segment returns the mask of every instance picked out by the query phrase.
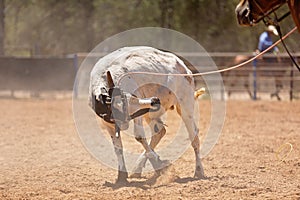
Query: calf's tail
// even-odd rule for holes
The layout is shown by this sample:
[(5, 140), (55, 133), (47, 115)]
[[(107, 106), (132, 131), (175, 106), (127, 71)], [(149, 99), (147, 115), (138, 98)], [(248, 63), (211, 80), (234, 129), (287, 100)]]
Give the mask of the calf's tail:
[(194, 92), (194, 98), (196, 99), (200, 96), (205, 93), (205, 88), (201, 88), (197, 90)]

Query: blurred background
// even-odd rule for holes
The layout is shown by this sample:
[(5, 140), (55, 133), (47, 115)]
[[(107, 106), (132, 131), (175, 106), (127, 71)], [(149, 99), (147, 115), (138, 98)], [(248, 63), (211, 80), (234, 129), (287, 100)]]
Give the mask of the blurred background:
[[(156, 27), (163, 27), (173, 29), (183, 33), (191, 37), (197, 41), (209, 52), (227, 52), (254, 51), (257, 45), (259, 34), (263, 31), (264, 27), (263, 22), (255, 27), (242, 27), (238, 26), (234, 10), (239, 0), (222, 1), (218, 0), (130, 0), (126, 1), (120, 0), (63, 0), (0, 0), (0, 10), (2, 11), (0, 17), (0, 54), (8, 56), (34, 56), (38, 55), (59, 56), (77, 52), (88, 52), (106, 38), (123, 31), (134, 28), (151, 26)], [(299, 35), (288, 38), (287, 43), (292, 52), (299, 51), (300, 47), (297, 43), (300, 39)], [(295, 26), (290, 16), (287, 20), (282, 21), (282, 30), (287, 31)], [(283, 13), (288, 9), (286, 5), (278, 13)]]
[[(181, 32), (198, 41), (214, 58), (217, 65), (222, 67), (234, 64), (237, 56), (241, 55), (251, 56), (257, 47), (259, 35), (265, 30), (265, 25), (261, 23), (254, 27), (242, 27), (237, 24), (235, 13), (235, 8), (239, 0), (222, 1), (218, 0), (131, 0), (125, 1), (119, 0), (9, 0), (0, 0), (0, 91), (8, 91), (25, 90), (33, 87), (35, 91), (50, 90), (72, 90), (74, 78), (80, 62), (77, 58), (78, 53), (89, 52), (97, 45), (108, 37), (126, 30), (141, 27), (165, 27)], [(300, 33), (295, 33), (285, 41), (291, 52), (295, 53), (300, 52)], [(291, 16), (281, 22), (282, 30), (285, 34), (295, 26)], [(290, 86), (291, 76), (290, 72), (285, 71), (285, 83)], [(278, 10), (278, 15), (284, 14), (288, 9), (286, 5)], [(248, 80), (248, 74), (243, 73), (242, 79)], [(278, 45), (280, 52), (284, 52), (283, 46)], [(235, 85), (243, 85), (236, 81)], [(62, 84), (69, 87), (61, 88)], [(274, 37), (274, 41), (279, 39)], [(239, 61), (243, 60), (239, 56)]]

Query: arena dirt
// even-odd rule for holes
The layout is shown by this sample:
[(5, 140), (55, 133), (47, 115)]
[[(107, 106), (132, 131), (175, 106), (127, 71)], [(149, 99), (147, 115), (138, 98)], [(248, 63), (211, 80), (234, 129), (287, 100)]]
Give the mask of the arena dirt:
[[(0, 106), (1, 115), (0, 122), (0, 199), (159, 199), (300, 199), (300, 102), (250, 101), (228, 101), (225, 125), (218, 143), (210, 154), (202, 160), (208, 180), (194, 180), (192, 177), (194, 169), (194, 154), (191, 148), (183, 155), (158, 178), (149, 173), (145, 174), (141, 179), (129, 179), (129, 184), (125, 186), (113, 184), (118, 172), (103, 165), (89, 154), (83, 146), (76, 132), (72, 115), (71, 100), (18, 100), (0, 99)], [(276, 158), (277, 149), (286, 143), (291, 143), (293, 150), (283, 163)], [(203, 127), (199, 129), (206, 130), (209, 120), (209, 102), (201, 100), (200, 105), (204, 108), (202, 112)], [(282, 149), (289, 152), (291, 146), (287, 145)], [(172, 127), (168, 126), (168, 132), (172, 132)], [(168, 140), (167, 134), (163, 140)]]

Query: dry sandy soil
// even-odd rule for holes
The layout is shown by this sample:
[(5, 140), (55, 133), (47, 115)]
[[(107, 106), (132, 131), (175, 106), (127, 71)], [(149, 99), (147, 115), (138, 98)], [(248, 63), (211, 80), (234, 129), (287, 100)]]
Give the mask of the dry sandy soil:
[[(142, 179), (129, 179), (129, 185), (115, 185), (114, 182), (118, 172), (105, 166), (91, 156), (84, 148), (76, 132), (72, 114), (71, 100), (18, 100), (0, 99), (1, 116), (0, 121), (0, 199), (300, 199), (300, 101), (290, 102), (260, 101), (228, 101), (226, 119), (224, 127), (218, 143), (210, 154), (203, 159), (203, 163), (208, 180), (196, 180), (192, 179), (194, 167), (194, 155), (191, 147), (158, 179), (152, 178), (150, 173), (145, 175)], [(292, 153), (281, 163), (276, 157), (276, 153), (279, 147), (287, 142), (293, 145)], [(202, 114), (205, 127), (209, 118), (209, 109), (204, 109)], [(200, 102), (204, 108), (209, 107), (206, 101)], [(285, 145), (283, 151), (289, 151), (291, 146)], [(163, 140), (168, 140), (167, 134)]]

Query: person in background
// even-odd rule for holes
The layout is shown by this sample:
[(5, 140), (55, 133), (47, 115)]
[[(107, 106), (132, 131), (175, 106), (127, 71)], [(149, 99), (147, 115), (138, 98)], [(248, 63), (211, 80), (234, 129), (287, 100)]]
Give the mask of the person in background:
[[(272, 34), (278, 36), (278, 33), (274, 25), (269, 25), (266, 30), (266, 31), (261, 34), (259, 38), (258, 49), (257, 48), (258, 53), (263, 51), (270, 47), (272, 44), (273, 46), (272, 35)], [(275, 47), (268, 51), (268, 53), (272, 53), (276, 55), (278, 54), (279, 50), (277, 47)]]
[[(273, 35), (278, 36), (278, 33), (274, 25), (269, 25), (264, 32), (260, 35), (258, 44), (258, 48), (256, 51), (257, 54), (265, 50), (271, 46), (273, 45), (272, 36)], [(271, 98), (276, 96), (278, 100), (282, 100), (279, 96), (280, 89), (283, 87), (283, 84), (280, 78), (281, 77), (277, 77), (279, 74), (281, 72), (275, 69), (273, 70), (267, 70), (264, 74), (268, 75), (266, 76), (271, 76), (275, 78), (275, 85), (276, 89), (275, 92), (271, 93)], [(262, 57), (263, 61), (270, 63), (280, 62), (280, 58), (278, 56), (279, 50), (276, 46), (266, 52), (265, 56)], [(272, 56), (269, 56), (273, 54), (277, 56), (276, 57)]]

